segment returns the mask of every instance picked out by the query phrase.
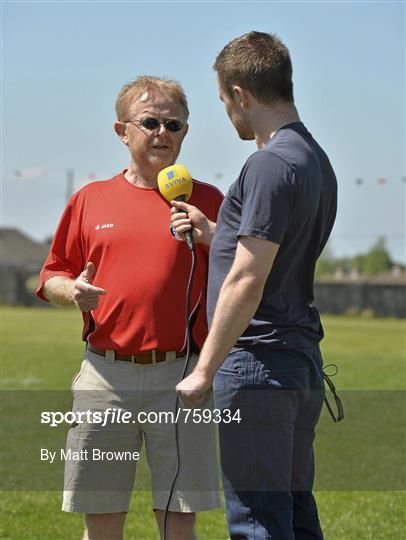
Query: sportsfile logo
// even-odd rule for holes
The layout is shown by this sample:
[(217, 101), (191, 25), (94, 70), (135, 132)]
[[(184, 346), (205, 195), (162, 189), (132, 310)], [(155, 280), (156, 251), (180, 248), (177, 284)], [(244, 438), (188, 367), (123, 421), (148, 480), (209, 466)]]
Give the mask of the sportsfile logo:
[(95, 227), (95, 229), (96, 231), (104, 229), (113, 228), (114, 226), (114, 224), (112, 223), (109, 223), (105, 224), (97, 224)]

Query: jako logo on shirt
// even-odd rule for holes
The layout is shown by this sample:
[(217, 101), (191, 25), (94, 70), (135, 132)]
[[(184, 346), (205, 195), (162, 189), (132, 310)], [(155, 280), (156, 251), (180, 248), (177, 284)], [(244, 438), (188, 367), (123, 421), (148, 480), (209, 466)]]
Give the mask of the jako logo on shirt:
[(95, 230), (97, 231), (102, 229), (113, 228), (114, 226), (114, 224), (112, 223), (109, 223), (105, 224), (98, 224), (95, 226)]

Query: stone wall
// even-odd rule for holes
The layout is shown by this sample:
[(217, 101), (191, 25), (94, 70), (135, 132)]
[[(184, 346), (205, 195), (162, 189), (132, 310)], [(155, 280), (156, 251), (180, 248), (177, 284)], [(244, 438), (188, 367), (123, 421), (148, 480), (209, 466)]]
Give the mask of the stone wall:
[(406, 283), (399, 282), (389, 283), (382, 283), (361, 281), (359, 282), (334, 282), (321, 281), (315, 284), (315, 299), (314, 303), (320, 312), (336, 314), (357, 313), (369, 313), (377, 316), (386, 317), (395, 317), (402, 318), (406, 317)]
[[(335, 281), (320, 281), (315, 284), (315, 304), (321, 313), (342, 314), (368, 313), (372, 315), (387, 317), (406, 317), (406, 283), (400, 281), (383, 283), (360, 281)], [(38, 272), (38, 268), (26, 269), (2, 266), (0, 273), (0, 299), (2, 304), (46, 307), (50, 304), (41, 301), (34, 295), (32, 290), (27, 290), (27, 281), (29, 277)]]
[(44, 307), (49, 305), (36, 297), (33, 291), (27, 288), (27, 282), (31, 276), (38, 276), (39, 268), (20, 268), (8, 265), (10, 266), (0, 266), (0, 301), (2, 305), (39, 306)]

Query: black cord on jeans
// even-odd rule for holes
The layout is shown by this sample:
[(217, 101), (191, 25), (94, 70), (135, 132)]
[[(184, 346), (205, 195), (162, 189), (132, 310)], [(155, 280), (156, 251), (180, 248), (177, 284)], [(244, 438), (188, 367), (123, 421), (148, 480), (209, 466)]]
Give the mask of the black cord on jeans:
[[(344, 410), (341, 399), (339, 397), (336, 392), (335, 386), (330, 377), (335, 376), (338, 372), (338, 367), (334, 364), (328, 364), (323, 368), (322, 373), (323, 378), (333, 395), (336, 405), (338, 413), (337, 417), (336, 417), (328, 400), (325, 394), (324, 401), (327, 409), (333, 421), (337, 423), (344, 419)], [(336, 368), (336, 372), (330, 375), (330, 376), (325, 373), (326, 368), (330, 367), (331, 366)]]
[[(195, 255), (194, 248), (190, 248), (191, 252), (192, 260), (186, 294), (186, 342), (187, 346), (186, 353), (186, 358), (182, 375), (180, 381), (184, 379), (187, 371), (190, 358), (192, 338), (191, 319), (189, 314), (190, 294), (195, 267)], [(176, 454), (177, 461), (175, 474), (172, 482), (170, 492), (164, 514), (163, 535), (163, 540), (167, 540), (167, 522), (170, 503), (173, 495), (175, 485), (178, 475), (180, 467), (179, 435), (178, 427), (178, 423), (175, 421), (175, 432)], [(177, 393), (176, 398), (174, 412), (174, 418), (176, 419), (179, 406), (179, 397)]]

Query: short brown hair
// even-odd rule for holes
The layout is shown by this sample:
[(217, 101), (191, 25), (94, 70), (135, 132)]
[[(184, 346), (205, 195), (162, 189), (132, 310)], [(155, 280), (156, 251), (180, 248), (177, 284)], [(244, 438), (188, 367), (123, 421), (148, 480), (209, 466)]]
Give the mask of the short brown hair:
[(189, 111), (186, 96), (180, 84), (174, 80), (149, 76), (140, 76), (133, 81), (123, 86), (116, 100), (116, 113), (118, 121), (122, 122), (125, 121), (127, 116), (129, 107), (132, 101), (146, 92), (154, 90), (158, 90), (167, 93), (183, 107), (187, 118), (189, 115)]
[(228, 92), (232, 97), (232, 86), (237, 85), (247, 90), (261, 103), (269, 104), (280, 99), (294, 103), (292, 75), (292, 65), (288, 49), (276, 35), (253, 31), (233, 40), (224, 47), (217, 57), (213, 67)]

